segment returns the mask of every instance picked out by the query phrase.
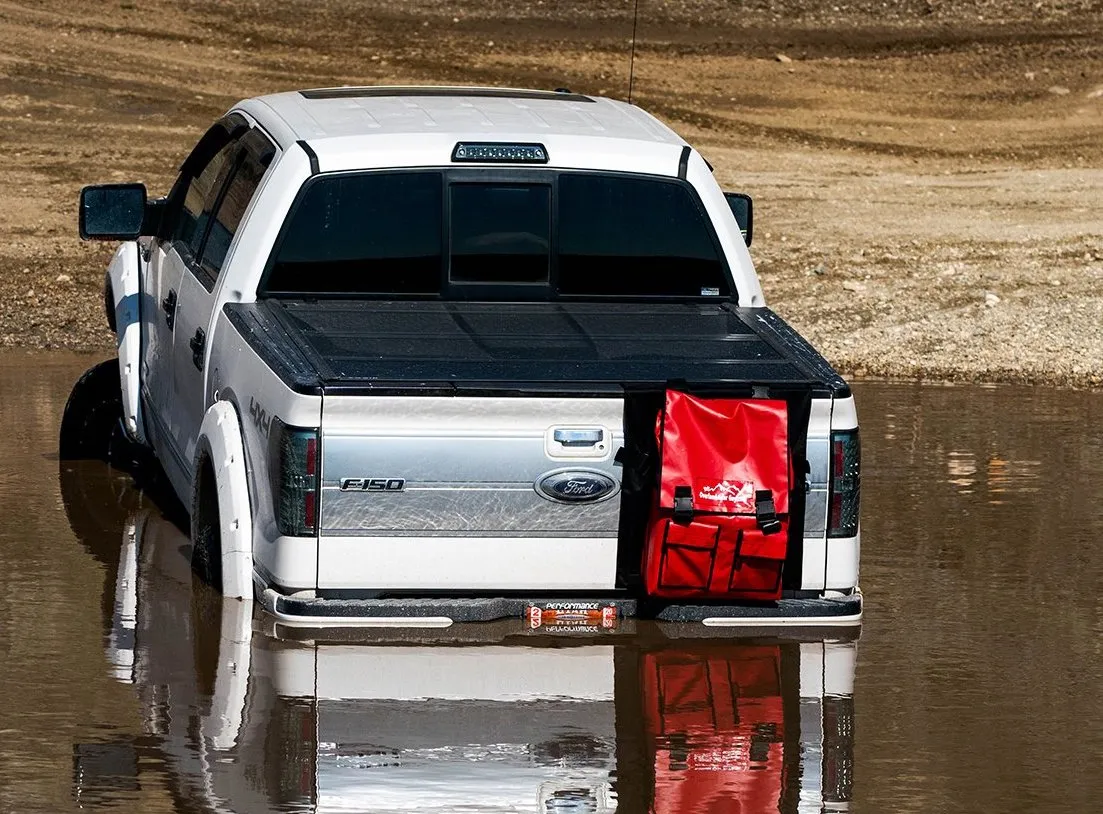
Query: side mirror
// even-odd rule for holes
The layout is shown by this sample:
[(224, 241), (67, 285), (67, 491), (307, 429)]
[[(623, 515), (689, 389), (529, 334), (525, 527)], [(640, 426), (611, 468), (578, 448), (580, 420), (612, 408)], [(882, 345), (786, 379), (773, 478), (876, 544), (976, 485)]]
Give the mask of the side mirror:
[(739, 193), (725, 193), (725, 197), (732, 212), (738, 224), (746, 245), (751, 246), (753, 232), (753, 205), (751, 196)]
[(120, 240), (134, 240), (142, 234), (146, 215), (146, 188), (142, 183), (110, 184), (83, 187), (81, 191), (79, 209), (79, 231), (81, 239)]

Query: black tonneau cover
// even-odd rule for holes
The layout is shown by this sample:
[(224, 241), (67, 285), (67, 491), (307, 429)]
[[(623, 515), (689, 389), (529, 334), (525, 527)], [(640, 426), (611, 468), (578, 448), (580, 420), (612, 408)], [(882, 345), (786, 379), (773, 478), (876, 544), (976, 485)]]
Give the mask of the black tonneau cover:
[(478, 303), (430, 301), (266, 300), (250, 304), (227, 304), (224, 309), (234, 327), (291, 389), (304, 393), (356, 393), (421, 390), (501, 390), (545, 392), (600, 393), (681, 383), (691, 387), (764, 385), (807, 388), (845, 396), (848, 387), (819, 353), (768, 308), (739, 308), (727, 303)]

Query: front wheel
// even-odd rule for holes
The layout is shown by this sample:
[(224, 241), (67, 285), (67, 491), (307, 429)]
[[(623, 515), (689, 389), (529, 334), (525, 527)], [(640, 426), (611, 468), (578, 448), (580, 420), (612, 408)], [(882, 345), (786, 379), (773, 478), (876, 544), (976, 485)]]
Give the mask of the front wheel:
[(191, 511), (192, 569), (202, 580), (220, 593), (222, 589), (221, 529), (217, 487), (213, 466), (209, 457), (204, 455), (197, 470)]
[(125, 432), (118, 361), (110, 359), (94, 366), (84, 373), (74, 386), (64, 409), (59, 436), (59, 457), (62, 461), (85, 460), (100, 460), (126, 472), (135, 473), (150, 462), (150, 450), (134, 442)]

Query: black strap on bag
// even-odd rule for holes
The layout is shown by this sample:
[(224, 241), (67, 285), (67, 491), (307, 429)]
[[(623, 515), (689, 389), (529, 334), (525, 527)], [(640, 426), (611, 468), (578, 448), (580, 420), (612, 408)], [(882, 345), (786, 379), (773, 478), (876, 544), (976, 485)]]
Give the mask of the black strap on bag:
[(782, 525), (777, 515), (771, 491), (767, 490), (758, 490), (756, 492), (755, 509), (756, 519), (758, 527), (765, 536), (781, 531)]
[(693, 517), (693, 504), (692, 489), (688, 486), (677, 486), (674, 490), (674, 500), (673, 517), (674, 521), (680, 524), (687, 524), (691, 522)]
[[(774, 534), (782, 530), (782, 524), (777, 514), (771, 491), (767, 490), (756, 490), (755, 513), (757, 526), (764, 535)], [(690, 523), (693, 518), (693, 499), (691, 487), (685, 486), (676, 486), (674, 492), (673, 520), (677, 523), (682, 524)]]

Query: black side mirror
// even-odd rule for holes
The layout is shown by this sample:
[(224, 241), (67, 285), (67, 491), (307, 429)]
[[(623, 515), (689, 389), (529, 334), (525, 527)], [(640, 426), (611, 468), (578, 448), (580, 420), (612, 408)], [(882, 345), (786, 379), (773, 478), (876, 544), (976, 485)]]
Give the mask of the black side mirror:
[(738, 224), (746, 245), (751, 246), (753, 232), (753, 205), (751, 196), (739, 193), (725, 193), (725, 197), (732, 212)]
[(79, 231), (81, 239), (122, 240), (133, 240), (142, 235), (146, 214), (147, 195), (145, 185), (138, 183), (124, 184), (109, 184), (84, 187), (81, 191), (79, 210)]

